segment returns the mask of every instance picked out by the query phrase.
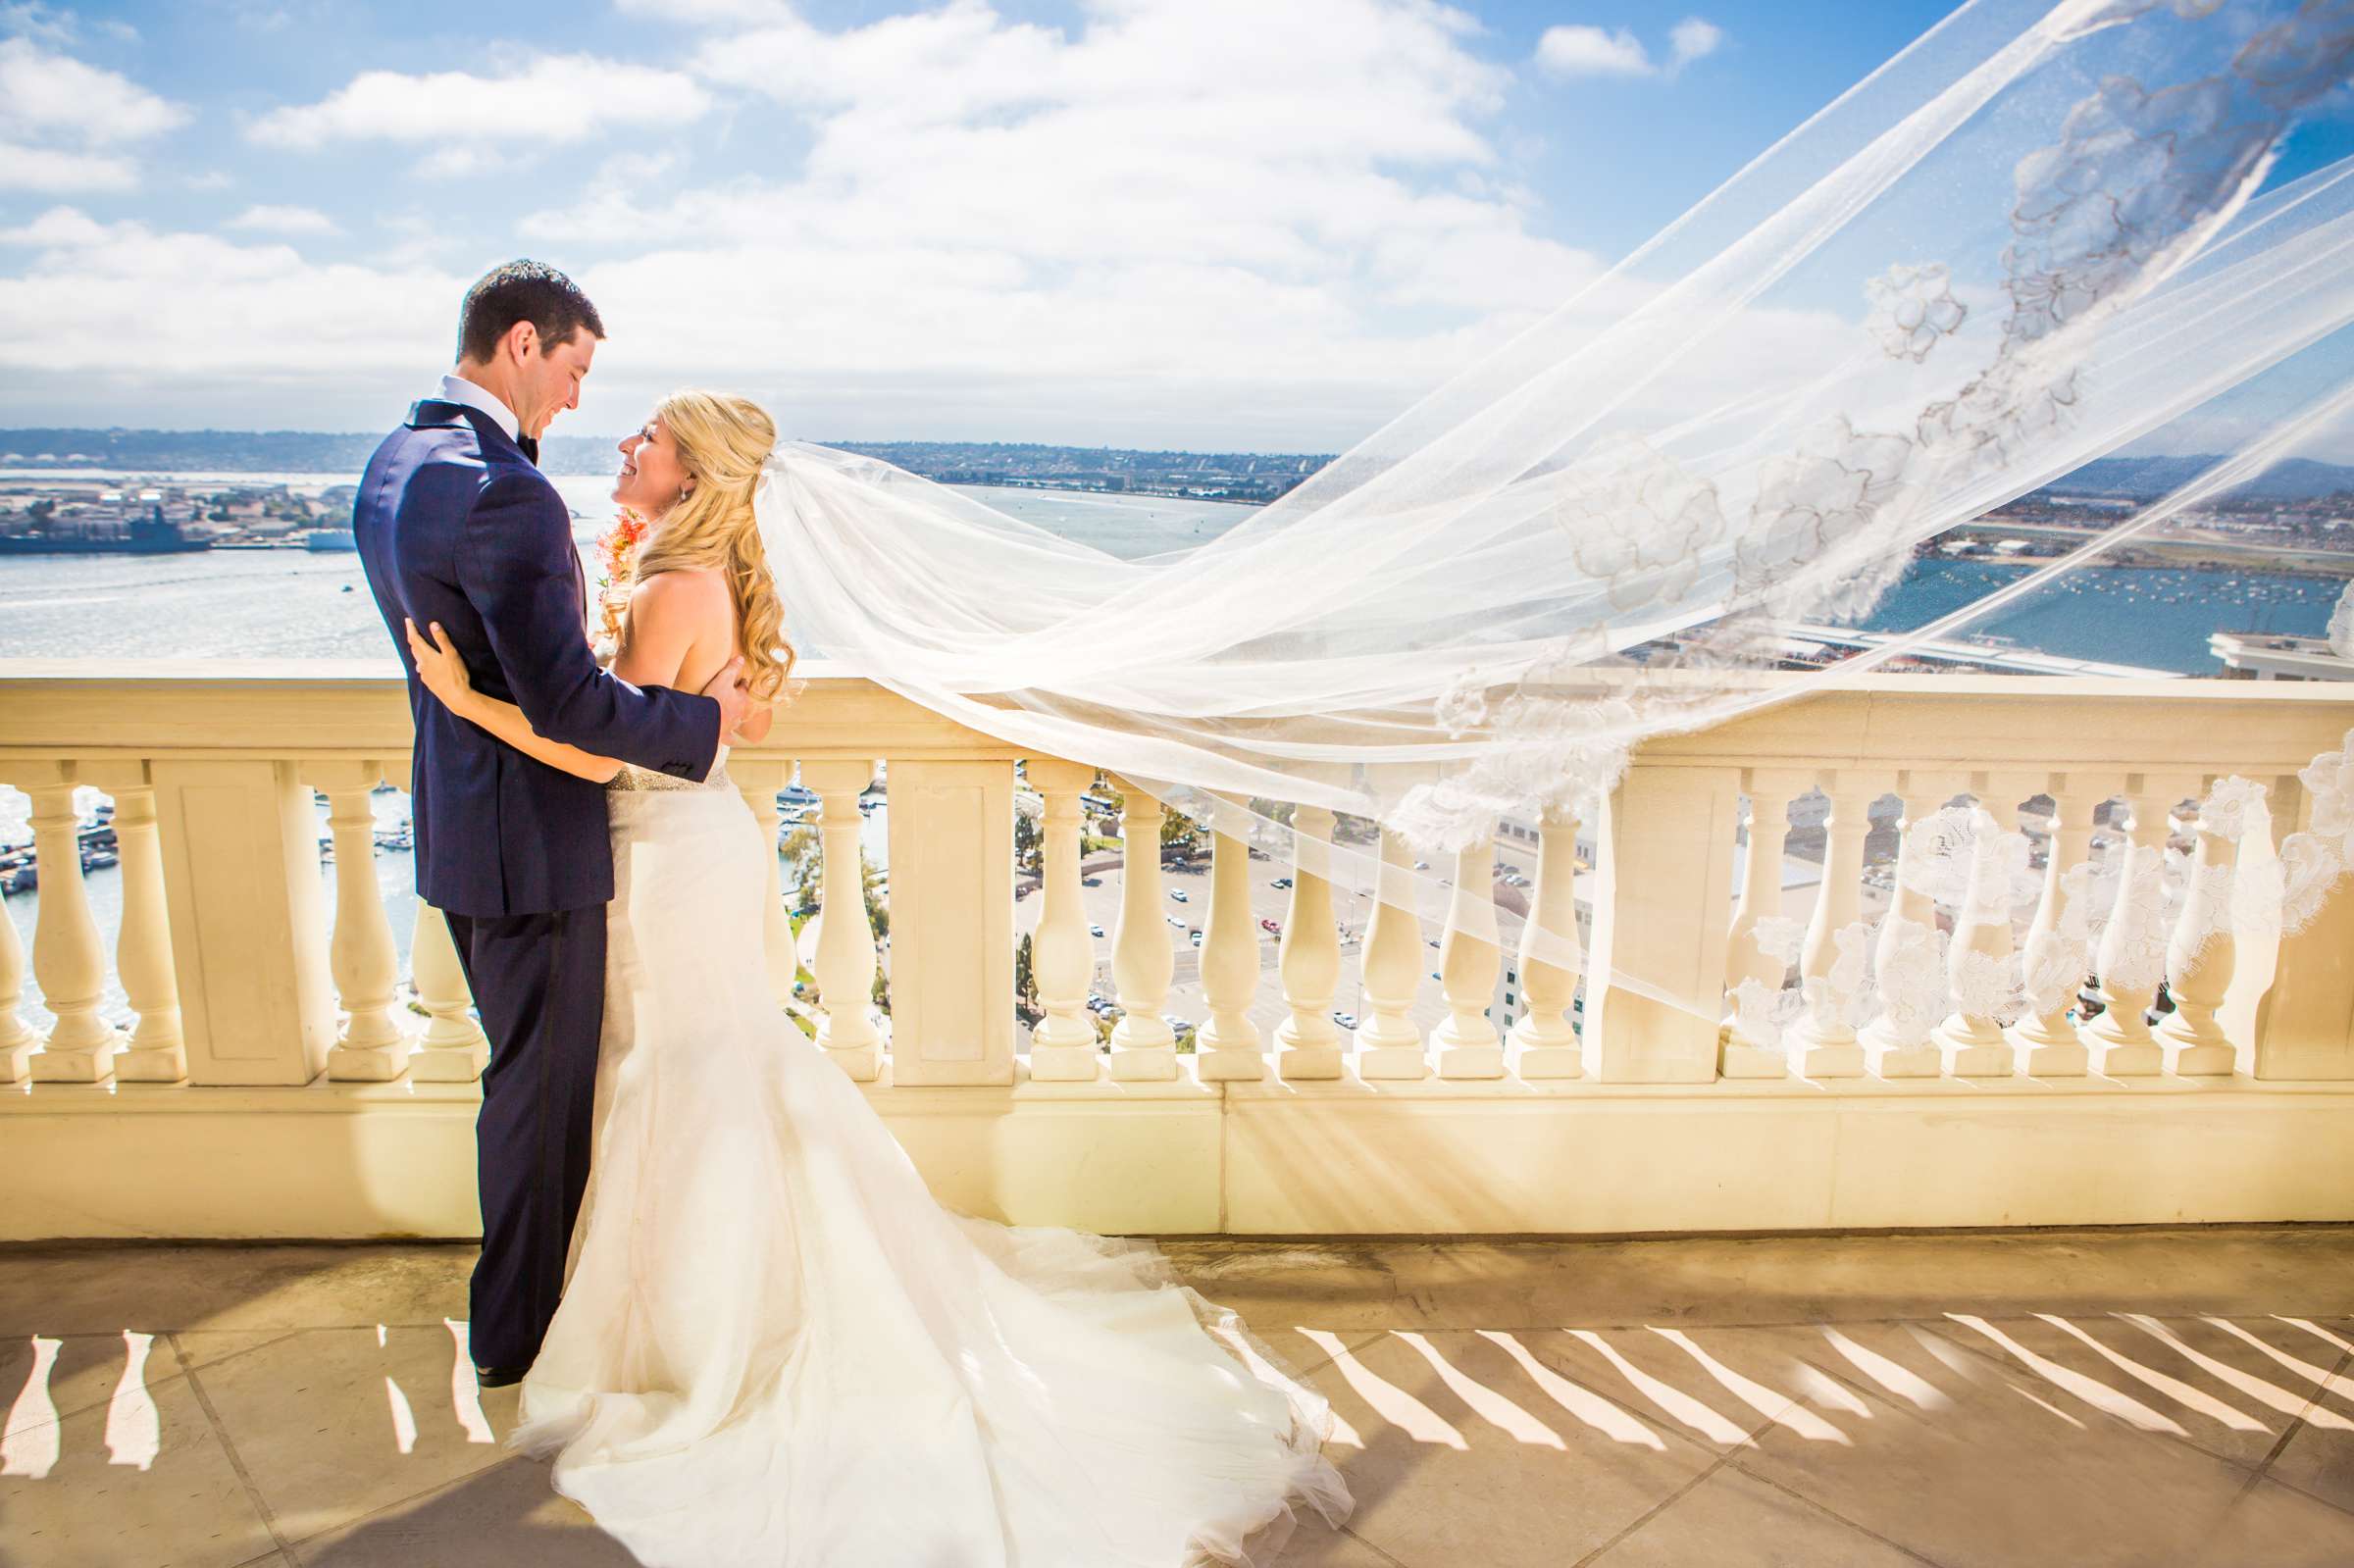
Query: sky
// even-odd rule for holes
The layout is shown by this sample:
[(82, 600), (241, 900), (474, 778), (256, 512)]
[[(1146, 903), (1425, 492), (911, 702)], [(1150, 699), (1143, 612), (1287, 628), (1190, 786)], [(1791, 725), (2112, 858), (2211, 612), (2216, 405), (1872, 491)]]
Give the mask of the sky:
[[(558, 433), (615, 433), (674, 385), (715, 384), (763, 398), (793, 433), (818, 439), (1016, 439), (1158, 447), (1338, 450), (1614, 263), (1944, 15), (1943, 0), (593, 0), (459, 7), (273, 0), (75, 5), (0, 0), (0, 425), (381, 430), (448, 366), (459, 295), (485, 268), (523, 254), (565, 268), (596, 298), (608, 329), (583, 401)], [(2334, 124), (2303, 137), (2289, 162), (2305, 167), (2351, 149)]]

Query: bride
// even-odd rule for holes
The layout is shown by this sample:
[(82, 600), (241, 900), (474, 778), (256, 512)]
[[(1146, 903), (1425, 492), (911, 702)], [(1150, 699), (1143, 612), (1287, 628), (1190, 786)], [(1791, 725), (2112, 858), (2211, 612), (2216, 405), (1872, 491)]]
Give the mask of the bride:
[[(565, 1293), (522, 1389), (522, 1421), (508, 1444), (553, 1458), (553, 1485), (653, 1568), (1170, 1568), (1206, 1559), (1264, 1563), (1288, 1536), (1298, 1498), (1337, 1525), (1354, 1506), (1343, 1478), (1319, 1450), (1333, 1418), (1321, 1395), (1288, 1379), (1257, 1380), (1227, 1346), (1264, 1352), (1236, 1318), (1177, 1280), (1153, 1243), (1056, 1228), (1002, 1225), (944, 1209), (857, 1087), (775, 1005), (762, 953), (768, 845), (720, 760), (698, 784), (541, 739), (514, 705), (476, 693), (442, 630), (408, 638), (424, 683), (456, 713), (550, 765), (607, 784), (615, 876), (589, 1184), (571, 1241)], [(777, 437), (770, 417), (745, 399), (691, 391), (672, 396), (627, 440), (614, 500), (647, 519), (612, 669), (630, 683), (695, 689), (741, 651), (758, 709), (728, 740), (761, 741), (793, 658), (753, 502)]]

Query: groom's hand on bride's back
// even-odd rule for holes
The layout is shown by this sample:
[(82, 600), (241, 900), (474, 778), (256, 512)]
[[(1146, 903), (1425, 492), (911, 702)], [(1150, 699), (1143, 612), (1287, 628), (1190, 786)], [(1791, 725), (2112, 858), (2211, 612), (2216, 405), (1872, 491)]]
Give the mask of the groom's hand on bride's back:
[(730, 660), (701, 689), (701, 694), (712, 697), (720, 706), (719, 734), (722, 742), (739, 728), (751, 706), (750, 695), (742, 678), (744, 659), (740, 655)]

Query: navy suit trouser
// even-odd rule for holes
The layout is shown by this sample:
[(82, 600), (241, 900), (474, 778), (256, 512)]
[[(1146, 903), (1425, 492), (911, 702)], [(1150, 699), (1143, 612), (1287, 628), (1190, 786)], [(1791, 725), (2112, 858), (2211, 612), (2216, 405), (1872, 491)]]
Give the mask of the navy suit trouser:
[(470, 1352), (479, 1366), (523, 1367), (534, 1362), (561, 1293), (572, 1234), (590, 1166), (594, 1088), (604, 1007), (607, 905), (502, 917), (445, 916), (490, 1045), (477, 1126), (478, 1175), (484, 1240), (470, 1284)]

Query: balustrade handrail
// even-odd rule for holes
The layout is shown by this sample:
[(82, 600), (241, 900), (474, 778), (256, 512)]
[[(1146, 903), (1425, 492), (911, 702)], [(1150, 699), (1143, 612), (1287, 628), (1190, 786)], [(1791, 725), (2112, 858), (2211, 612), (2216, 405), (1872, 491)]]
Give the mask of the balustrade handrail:
[[(1868, 674), (1827, 687), (1810, 672), (1710, 672), (1709, 681), (1793, 696), (1699, 731), (1654, 736), (1637, 750), (1641, 764), (1664, 766), (1941, 766), (1968, 769), (2163, 767), (2171, 771), (2291, 772), (2354, 722), (2354, 683), (2090, 679), (2085, 677)], [(407, 705), (393, 661), (0, 659), (0, 755), (362, 757), (406, 752), (411, 741)], [(796, 674), (807, 682), (763, 744), (737, 749), (744, 757), (1025, 757), (1034, 749), (970, 729), (885, 688), (843, 663), (804, 659)], [(2022, 700), (2041, 709), (2036, 726), (2019, 725)], [(2167, 726), (2145, 737), (2125, 718)], [(1608, 685), (1607, 671), (1578, 684)], [(1676, 671), (1627, 676), (1652, 682)]]

